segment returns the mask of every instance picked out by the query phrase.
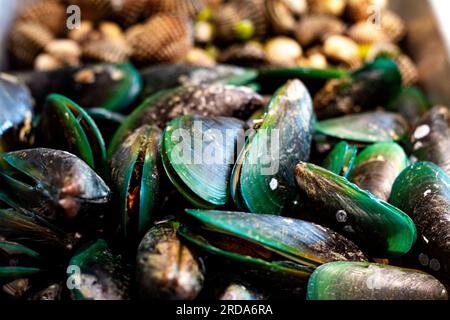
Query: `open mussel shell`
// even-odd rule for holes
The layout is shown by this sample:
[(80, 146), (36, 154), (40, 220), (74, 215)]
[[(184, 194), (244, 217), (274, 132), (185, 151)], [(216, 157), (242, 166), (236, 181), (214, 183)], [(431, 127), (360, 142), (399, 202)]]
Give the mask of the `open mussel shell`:
[(26, 142), (29, 133), (31, 129), (31, 124), (33, 113), (33, 101), (30, 92), (27, 87), (20, 83), (16, 77), (8, 74), (0, 73), (0, 152), (8, 151)]
[(299, 163), (295, 169), (297, 183), (307, 202), (313, 212), (309, 218), (313, 221), (324, 225), (340, 232), (354, 241), (374, 256), (382, 258), (400, 256), (408, 252), (416, 240), (417, 233), (414, 223), (405, 213), (393, 206), (377, 198), (368, 192), (360, 189), (346, 179), (316, 165), (305, 163)]
[(45, 105), (43, 109), (40, 127), (41, 127), (42, 144), (49, 147), (70, 152), (83, 160), (91, 167), (97, 171), (103, 169), (106, 162), (106, 147), (102, 136), (97, 126), (93, 120), (84, 109), (79, 106), (73, 101), (59, 94), (52, 94), (47, 97)]
[(68, 277), (67, 282), (70, 286), (72, 298), (75, 300), (128, 300), (130, 296), (130, 287), (131, 279), (130, 274), (120, 257), (113, 253), (104, 240), (100, 239), (82, 249), (74, 255), (70, 261), (67, 270)]
[(332, 149), (325, 159), (322, 165), (324, 168), (338, 175), (345, 177), (350, 173), (353, 167), (357, 154), (357, 147), (349, 144), (345, 141), (342, 141), (337, 144)]
[(225, 205), (229, 198), (229, 178), (235, 161), (237, 145), (242, 143), (243, 133), (245, 122), (234, 118), (218, 117), (186, 116), (179, 116), (169, 123), (163, 135), (161, 153), (164, 167), (169, 178), (179, 191), (193, 204), (202, 208), (211, 208)]
[(108, 149), (108, 154), (111, 155), (123, 140), (136, 129), (145, 124), (158, 126), (159, 128), (164, 129), (167, 123), (180, 115), (191, 115), (236, 117), (242, 119), (246, 119), (256, 110), (264, 106), (264, 100), (260, 95), (245, 87), (238, 87), (220, 84), (203, 84), (197, 85), (184, 86), (174, 89), (161, 91), (149, 97), (128, 116), (113, 138)]
[(48, 95), (52, 93), (59, 93), (73, 100), (85, 108), (99, 107), (116, 111), (122, 110), (128, 107), (140, 93), (142, 86), (142, 80), (138, 71), (130, 64), (99, 64), (78, 68), (68, 68), (51, 71), (35, 71), (20, 73), (16, 74), (20, 80), (24, 81), (29, 88), (38, 106), (42, 105)]
[(118, 231), (121, 237), (133, 245), (142, 238), (154, 216), (158, 200), (160, 179), (158, 169), (159, 147), (161, 131), (158, 127), (144, 126), (138, 129), (121, 144), (110, 160), (111, 176), (111, 182), (119, 198), (119, 208)]
[(308, 89), (311, 94), (314, 94), (322, 88), (328, 80), (345, 78), (349, 76), (348, 71), (340, 69), (321, 69), (306, 67), (265, 67), (258, 70), (258, 76), (255, 81), (261, 85), (261, 91), (265, 93), (271, 93), (291, 79), (298, 79), (302, 81)]
[(42, 148), (37, 148), (1, 154), (2, 161), (8, 165), (0, 170), (0, 177), (6, 197), (12, 203), (14, 207), (23, 208), (50, 220), (67, 223), (75, 218), (82, 219), (92, 218), (96, 220), (103, 217), (104, 210), (109, 203), (111, 194), (107, 185), (87, 164), (77, 157), (65, 151)]
[(315, 118), (312, 109), (312, 103), (310, 95), (304, 85), (298, 80), (292, 80), (278, 90), (269, 103), (263, 122), (248, 141), (241, 154), (233, 170), (232, 183), (231, 187), (233, 197), (238, 206), (244, 210), (256, 213), (281, 214), (287, 203), (293, 199), (295, 192), (295, 180), (293, 174), (293, 169), (298, 162), (309, 159)]
[(316, 131), (321, 134), (334, 138), (342, 139), (353, 142), (368, 143), (399, 141), (403, 140), (407, 135), (409, 131), (409, 125), (403, 117), (395, 113), (379, 111), (380, 112), (369, 112), (349, 115), (318, 122), (315, 127)]
[(383, 265), (365, 262), (333, 262), (320, 266), (312, 275), (308, 284), (308, 288), (307, 299), (312, 300), (448, 300), (448, 295), (444, 285), (432, 276), (415, 270), (405, 269), (387, 265)]
[(185, 64), (160, 64), (143, 69), (140, 71), (143, 81), (143, 87), (141, 97), (146, 98), (156, 93), (161, 90), (175, 88), (180, 86), (184, 86), (216, 83), (220, 83), (236, 85), (245, 85), (254, 79), (257, 75), (256, 70), (226, 65), (218, 65), (214, 67), (208, 67)]
[(412, 124), (416, 124), (425, 114), (430, 108), (430, 104), (425, 95), (418, 87), (403, 87), (398, 96), (392, 103), (387, 106), (388, 110), (400, 113), (408, 122)]
[(187, 300), (195, 299), (202, 289), (205, 275), (205, 271), (202, 262), (192, 250), (180, 241), (177, 235), (178, 223), (168, 221), (158, 224), (149, 230), (142, 240), (139, 246), (136, 261), (136, 277), (139, 299), (156, 299)]
[(407, 167), (409, 163), (408, 158), (403, 149), (397, 143), (391, 142), (384, 142), (374, 144), (366, 148), (359, 154), (349, 175), (349, 180), (360, 188), (368, 191), (382, 200), (388, 201), (394, 181), (401, 171)]
[(429, 111), (419, 122), (414, 129), (410, 137), (410, 143), (413, 155), (420, 161), (429, 161), (435, 163), (450, 175), (450, 108), (443, 106), (436, 106)]
[(402, 77), (396, 64), (388, 58), (380, 57), (373, 62), (369, 63), (352, 73), (350, 77), (337, 80), (331, 80), (315, 95), (314, 100), (315, 111), (319, 119), (324, 119), (357, 112), (370, 110), (380, 106), (385, 106), (397, 96), (401, 88), (402, 82)]
[(394, 205), (407, 212), (416, 224), (419, 234), (418, 240), (414, 254), (414, 261), (420, 268), (424, 268), (429, 272), (438, 274), (450, 279), (450, 210), (450, 178), (443, 170), (436, 165), (430, 162), (418, 162), (405, 169), (398, 177), (393, 186), (391, 196), (389, 201)]
[(187, 209), (186, 213), (195, 221), (179, 228), (179, 234), (185, 239), (209, 253), (242, 266), (244, 271), (261, 277), (268, 280), (274, 279), (294, 285), (304, 284), (311, 273), (318, 265), (332, 261), (363, 261), (367, 258), (353, 243), (342, 236), (328, 229), (318, 225), (300, 220), (285, 218), (272, 215), (235, 212), (195, 210)]

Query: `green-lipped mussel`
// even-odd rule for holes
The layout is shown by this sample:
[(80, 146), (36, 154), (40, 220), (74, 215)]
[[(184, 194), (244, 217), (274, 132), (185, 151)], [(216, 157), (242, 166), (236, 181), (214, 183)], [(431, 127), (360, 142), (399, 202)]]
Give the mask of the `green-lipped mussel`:
[(138, 249), (136, 261), (136, 278), (138, 286), (138, 294), (140, 299), (155, 299), (190, 300), (196, 298), (202, 289), (205, 275), (204, 266), (195, 253), (178, 238), (177, 233), (179, 225), (174, 222), (168, 221), (156, 225), (149, 230), (144, 237), (141, 242)]
[(401, 147), (397, 143), (391, 142), (380, 142), (372, 145), (363, 150), (358, 156), (349, 175), (349, 180), (363, 190), (368, 191), (382, 200), (387, 201), (391, 192), (392, 186), (396, 178), (400, 173), (404, 169), (408, 166), (409, 162), (407, 156)]
[(52, 94), (47, 97), (43, 110), (40, 127), (41, 127), (40, 133), (42, 138), (41, 144), (47, 147), (67, 151), (79, 157), (87, 163), (92, 168), (97, 170), (102, 170), (106, 163), (106, 147), (102, 136), (97, 126), (93, 120), (83, 108), (79, 106), (73, 101), (59, 94)]
[(295, 167), (295, 176), (302, 195), (306, 196), (305, 200), (312, 211), (310, 219), (333, 229), (352, 239), (373, 255), (380, 258), (385, 257), (399, 256), (409, 252), (416, 239), (416, 229), (414, 223), (405, 213), (393, 206), (379, 199), (368, 192), (361, 189), (344, 178), (313, 164), (301, 163)]
[(148, 126), (142, 126), (127, 138), (119, 147), (110, 160), (111, 178), (111, 183), (118, 198), (119, 205), (118, 216), (116, 220), (118, 223), (118, 231), (122, 239), (127, 240), (133, 246), (139, 241), (147, 230), (155, 215), (158, 202), (160, 177), (158, 167), (161, 132), (159, 128)]
[(121, 258), (112, 252), (105, 240), (100, 239), (82, 249), (74, 255), (70, 261), (67, 270), (67, 283), (71, 292), (73, 300), (128, 300), (130, 297), (130, 290), (131, 276), (127, 266), (125, 266)]
[(307, 299), (312, 300), (448, 300), (448, 295), (444, 285), (432, 276), (418, 271), (390, 266), (364, 262), (332, 262), (321, 266), (317, 268), (310, 278), (308, 284), (308, 288)]
[(411, 254), (417, 267), (423, 268), (432, 273), (442, 275), (450, 279), (450, 178), (443, 170), (436, 165), (430, 162), (418, 162), (405, 169), (398, 177), (393, 186), (391, 196), (389, 201), (394, 205), (407, 212), (416, 224), (419, 234), (418, 240), (414, 250)]
[(237, 212), (194, 210), (189, 208), (185, 211), (194, 222), (181, 226), (178, 233), (185, 239), (209, 253), (235, 263), (242, 266), (244, 272), (249, 272), (261, 277), (295, 285), (304, 284), (313, 270), (321, 264), (332, 261), (363, 261), (367, 259), (364, 253), (354, 244), (342, 236), (331, 230), (309, 222), (272, 215)]
[(322, 165), (324, 168), (334, 173), (342, 176), (347, 177), (351, 170), (354, 164), (357, 154), (357, 147), (349, 144), (345, 141), (341, 141), (333, 147), (325, 159)]
[(420, 161), (429, 161), (434, 163), (441, 167), (445, 171), (450, 175), (450, 108), (443, 106), (436, 106), (429, 111), (417, 124), (410, 137), (410, 143), (413, 155)]
[(242, 210), (257, 213), (280, 214), (295, 197), (295, 181), (293, 175), (294, 168), (297, 163), (309, 159), (315, 118), (312, 109), (312, 102), (308, 92), (303, 84), (298, 80), (292, 80), (279, 89), (270, 101), (262, 123), (248, 139), (233, 169), (231, 185), (231, 194), (238, 207)]
[(236, 157), (238, 146), (243, 144), (242, 139), (245, 122), (234, 118), (191, 116), (179, 116), (169, 123), (163, 135), (161, 156), (165, 170), (169, 178), (176, 187), (190, 202), (199, 207), (208, 208), (225, 205), (229, 198), (229, 180), (233, 165)]
[(316, 114), (319, 119), (329, 118), (372, 109), (379, 106), (385, 106), (397, 96), (401, 88), (402, 82), (402, 78), (397, 66), (392, 60), (385, 58), (379, 58), (372, 62), (367, 64), (360, 69), (354, 72), (348, 77), (336, 80), (331, 80), (325, 85), (323, 89), (316, 94), (314, 98), (314, 105)]

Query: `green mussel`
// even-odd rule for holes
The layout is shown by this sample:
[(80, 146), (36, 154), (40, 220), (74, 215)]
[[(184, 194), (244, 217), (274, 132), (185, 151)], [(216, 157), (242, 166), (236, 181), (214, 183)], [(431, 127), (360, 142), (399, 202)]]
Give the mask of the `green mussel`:
[(324, 168), (334, 173), (342, 176), (347, 177), (351, 170), (354, 164), (357, 154), (357, 147), (349, 144), (345, 141), (341, 141), (333, 147), (325, 159), (322, 165)]

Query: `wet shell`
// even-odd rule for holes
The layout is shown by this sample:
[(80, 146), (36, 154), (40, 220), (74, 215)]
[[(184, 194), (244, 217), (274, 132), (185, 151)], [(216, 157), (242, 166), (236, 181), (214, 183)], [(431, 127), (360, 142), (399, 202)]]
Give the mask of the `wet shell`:
[(71, 0), (71, 4), (79, 6), (84, 20), (100, 20), (110, 16), (113, 12), (113, 1), (109, 0)]
[(43, 49), (53, 38), (53, 36), (50, 31), (43, 26), (33, 23), (20, 23), (15, 25), (11, 34), (11, 50), (15, 57), (20, 61), (31, 65), (36, 57)]
[(301, 16), (306, 13), (308, 5), (306, 0), (266, 0), (265, 5), (266, 10), (266, 14), (271, 25), (274, 30), (280, 33), (286, 33), (294, 31), (299, 20)]
[(404, 54), (400, 54), (400, 55), (393, 59), (396, 64), (402, 76), (402, 81), (404, 86), (410, 86), (418, 82), (420, 77), (418, 68), (417, 67), (410, 57)]
[(406, 34), (406, 27), (404, 22), (402, 18), (396, 14), (390, 11), (387, 11), (382, 14), (380, 22), (381, 23), (381, 27), (385, 34), (389, 37), (392, 42), (396, 43), (403, 39)]
[(90, 60), (113, 63), (118, 62), (123, 62), (127, 60), (130, 54), (130, 50), (126, 42), (118, 40), (109, 40), (105, 39), (100, 41), (93, 41), (86, 43), (83, 47), (83, 57)]
[(320, 41), (331, 35), (342, 34), (345, 30), (345, 26), (342, 21), (334, 17), (329, 16), (325, 15), (309, 15), (301, 20), (301, 21), (296, 28), (295, 32), (295, 36), (302, 46), (307, 46), (313, 43), (313, 42)]
[(191, 26), (188, 20), (181, 17), (169, 15), (156, 15), (149, 20), (144, 24), (133, 27), (128, 30), (126, 36), (132, 51), (132, 57), (136, 62), (144, 64), (155, 62), (179, 62), (186, 56), (193, 43), (193, 34)]
[(26, 7), (20, 14), (18, 18), (20, 22), (35, 23), (41, 25), (47, 28), (54, 34), (62, 34), (65, 30), (66, 14), (64, 6), (60, 2), (56, 0), (42, 0), (44, 1), (39, 1), (32, 5)]
[(347, 0), (308, 0), (308, 6), (311, 12), (317, 13), (328, 14), (336, 16), (341, 16), (346, 8)]
[(157, 13), (164, 13), (177, 14), (192, 17), (190, 18), (196, 17), (199, 12), (204, 9), (204, 4), (202, 0), (147, 0), (147, 9), (146, 11), (148, 16)]
[(385, 42), (388, 40), (388, 37), (382, 29), (373, 24), (365, 22), (364, 20), (353, 25), (348, 31), (348, 35), (356, 42), (360, 44), (372, 44), (376, 43)]

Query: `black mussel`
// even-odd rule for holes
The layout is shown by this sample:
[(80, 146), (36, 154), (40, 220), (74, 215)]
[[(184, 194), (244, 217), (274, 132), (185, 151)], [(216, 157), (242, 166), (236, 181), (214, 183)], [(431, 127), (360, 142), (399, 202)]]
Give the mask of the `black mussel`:
[(33, 102), (29, 90), (15, 77), (8, 74), (0, 73), (0, 152), (8, 151), (22, 145), (26, 145), (29, 143), (30, 133), (32, 127), (33, 107)]
[(414, 223), (405, 213), (393, 206), (379, 199), (368, 192), (360, 189), (346, 179), (316, 165), (305, 163), (299, 163), (295, 169), (295, 176), (302, 195), (313, 212), (308, 218), (315, 222), (322, 224), (340, 232), (351, 239), (375, 256), (380, 258), (385, 257), (399, 256), (409, 252), (416, 239), (416, 229)]
[(142, 80), (138, 71), (130, 64), (102, 64), (78, 68), (60, 69), (52, 71), (34, 71), (27, 73), (18, 73), (17, 76), (28, 85), (38, 106), (42, 105), (49, 94), (56, 93), (66, 96), (85, 108), (101, 107), (106, 109), (118, 111), (123, 110), (130, 106), (140, 93), (142, 86)]
[(52, 94), (47, 97), (42, 113), (40, 128), (40, 136), (42, 139), (41, 144), (46, 147), (67, 151), (79, 157), (83, 160), (92, 168), (98, 171), (103, 169), (106, 163), (106, 147), (102, 136), (97, 126), (93, 120), (84, 109), (79, 106), (73, 101), (59, 94)]
[(448, 294), (443, 284), (432, 276), (418, 271), (400, 268), (392, 266), (363, 262), (332, 262), (321, 266), (314, 272), (309, 280), (307, 298), (310, 300), (448, 300)]
[(328, 137), (346, 140), (355, 143), (359, 143), (366, 144), (379, 142), (400, 141), (406, 139), (409, 131), (409, 125), (401, 115), (395, 113), (378, 111), (380, 112), (371, 112), (355, 114), (340, 117), (321, 121), (317, 123), (315, 128), (318, 133)]
[(39, 300), (57, 301), (62, 300), (64, 288), (64, 284), (62, 283), (54, 283), (34, 294), (28, 299), (31, 300), (35, 300), (35, 301)]
[(415, 157), (420, 161), (429, 161), (434, 163), (441, 167), (445, 171), (450, 175), (450, 108), (443, 106), (436, 106), (429, 111), (419, 122), (414, 129), (410, 137), (410, 142), (413, 155)]
[(195, 299), (200, 292), (202, 288), (204, 280), (204, 269), (203, 264), (192, 250), (179, 240), (177, 234), (178, 224), (170, 221), (158, 224), (149, 230), (142, 240), (139, 246), (136, 261), (136, 278), (139, 298), (144, 300), (149, 299), (155, 299), (190, 300)]
[[(97, 220), (102, 218), (110, 201), (111, 194), (109, 188), (101, 178), (83, 161), (70, 153), (58, 150), (42, 148), (36, 148), (1, 154), (2, 161), (8, 165), (0, 169), (0, 178), (2, 182), (2, 190), (6, 197), (13, 207), (23, 208), (51, 221), (58, 221), (66, 225), (75, 218), (84, 220)], [(69, 224), (73, 226), (73, 222)]]
[(318, 225), (300, 220), (271, 215), (234, 212), (195, 210), (187, 209), (186, 212), (193, 221), (192, 223), (188, 222), (179, 229), (179, 234), (187, 240), (208, 253), (242, 266), (240, 270), (268, 281), (273, 281), (294, 287), (304, 285), (312, 271), (321, 264), (332, 261), (365, 261), (366, 257), (355, 244), (331, 230)]
[(249, 138), (240, 155), (233, 170), (231, 185), (231, 194), (235, 202), (241, 210), (256, 213), (281, 214), (295, 198), (296, 193), (295, 179), (293, 175), (294, 168), (297, 163), (309, 159), (315, 118), (313, 113), (311, 97), (303, 84), (298, 80), (291, 80), (277, 91), (269, 103), (266, 113), (262, 122)]
[(160, 180), (158, 167), (161, 132), (159, 128), (148, 126), (143, 126), (139, 128), (121, 144), (110, 160), (111, 182), (119, 202), (119, 214), (117, 218), (118, 232), (122, 239), (126, 241), (133, 246), (139, 241), (148, 229), (150, 223), (154, 220), (159, 196), (159, 186)]
[(227, 204), (230, 194), (229, 184), (230, 176), (237, 153), (235, 149), (239, 150), (243, 143), (244, 129), (245, 125), (244, 121), (235, 118), (219, 117), (207, 117), (195, 116), (179, 116), (169, 123), (163, 135), (161, 150), (162, 161), (168, 177), (182, 195), (198, 208), (212, 208)]
[(379, 58), (351, 74), (350, 77), (329, 81), (322, 90), (317, 93), (314, 98), (314, 105), (317, 116), (320, 119), (335, 117), (347, 114), (373, 109), (380, 106), (385, 106), (398, 95), (401, 88), (402, 78), (397, 66), (392, 60), (385, 58)]
[(219, 83), (234, 85), (244, 85), (255, 79), (258, 73), (255, 70), (226, 65), (220, 65), (213, 67), (207, 67), (195, 65), (183, 64), (162, 64), (149, 67), (140, 71), (143, 81), (143, 88), (140, 96), (145, 99), (161, 90), (175, 88), (181, 86), (188, 86), (204, 84)]
[(104, 240), (100, 239), (81, 250), (75, 255), (72, 258), (67, 269), (67, 283), (68, 287), (71, 291), (72, 298), (75, 300), (126, 300), (130, 299), (130, 290), (131, 276), (129, 270), (124, 264), (120, 256), (115, 255)]
[(415, 250), (411, 253), (417, 266), (421, 268), (426, 268), (430, 273), (437, 274), (450, 278), (450, 178), (443, 170), (434, 164), (429, 162), (418, 162), (405, 169), (398, 177), (393, 186), (390, 201), (392, 204), (407, 212), (416, 224), (419, 234)]
[(264, 98), (245, 87), (237, 87), (220, 84), (204, 84), (195, 86), (185, 86), (170, 90), (166, 90), (159, 92), (145, 100), (125, 121), (115, 134), (108, 149), (108, 154), (111, 155), (122, 141), (137, 128), (145, 124), (151, 125), (155, 125), (163, 129), (167, 123), (180, 115), (224, 116), (229, 116), (246, 119), (256, 110), (264, 106)]
[(430, 104), (424, 93), (420, 89), (416, 87), (403, 87), (400, 92), (398, 96), (392, 103), (387, 106), (387, 110), (397, 112), (403, 116), (410, 124), (416, 124), (425, 114), (430, 108)]
[(396, 178), (400, 173), (404, 169), (408, 166), (409, 162), (407, 156), (401, 147), (396, 142), (380, 142), (372, 145), (363, 150), (357, 157), (353, 167), (349, 175), (349, 180), (360, 188), (368, 191), (382, 200), (387, 201), (391, 192), (392, 186)]

